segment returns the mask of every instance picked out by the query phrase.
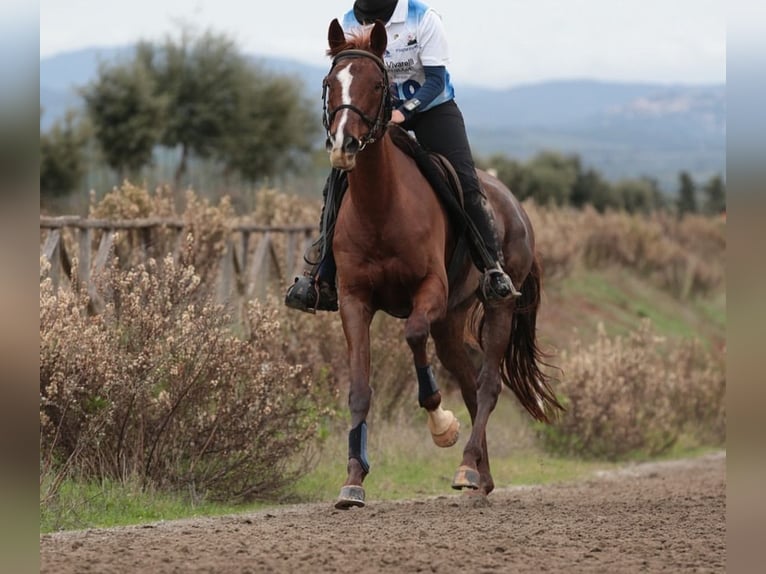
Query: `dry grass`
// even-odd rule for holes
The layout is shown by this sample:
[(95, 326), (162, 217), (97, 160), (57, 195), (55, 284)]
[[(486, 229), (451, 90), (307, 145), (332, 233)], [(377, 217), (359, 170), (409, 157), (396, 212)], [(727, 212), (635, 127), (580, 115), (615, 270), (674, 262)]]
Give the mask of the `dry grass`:
[(602, 329), (594, 343), (586, 348), (576, 341), (571, 351), (562, 354), (560, 361), (564, 374), (557, 389), (567, 410), (560, 421), (553, 427), (540, 428), (543, 444), (553, 452), (598, 458), (617, 459), (638, 451), (654, 456), (666, 452), (683, 433), (689, 433), (703, 444), (722, 444), (725, 439), (725, 373), (723, 369), (723, 357), (711, 357), (694, 341), (674, 343), (656, 335), (649, 321), (645, 321), (627, 337), (608, 338)]
[(710, 295), (724, 288), (725, 272), (725, 223), (722, 219), (699, 216), (687, 216), (680, 220), (666, 213), (657, 212), (650, 216), (632, 215), (622, 212), (608, 212), (602, 215), (590, 208), (580, 211), (571, 208), (539, 207), (527, 200), (525, 207), (531, 216), (537, 239), (537, 248), (548, 278), (565, 277), (580, 264), (594, 269), (612, 265), (629, 269), (679, 298)]

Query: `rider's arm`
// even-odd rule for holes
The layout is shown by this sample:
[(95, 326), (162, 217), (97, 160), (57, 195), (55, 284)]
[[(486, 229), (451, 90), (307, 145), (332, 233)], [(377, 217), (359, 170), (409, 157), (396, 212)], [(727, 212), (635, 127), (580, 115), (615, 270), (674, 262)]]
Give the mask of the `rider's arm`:
[(398, 109), (404, 116), (407, 121), (419, 110), (425, 109), (445, 88), (446, 78), (446, 66), (424, 66), (425, 78), (424, 84), (413, 94), (412, 98), (403, 103)]
[(425, 109), (435, 98), (443, 92), (446, 82), (446, 66), (449, 61), (449, 52), (445, 33), (441, 18), (433, 9), (429, 9), (419, 23), (417, 32), (419, 48), (419, 56), (425, 75), (425, 82), (399, 109), (406, 119), (410, 119), (417, 111)]

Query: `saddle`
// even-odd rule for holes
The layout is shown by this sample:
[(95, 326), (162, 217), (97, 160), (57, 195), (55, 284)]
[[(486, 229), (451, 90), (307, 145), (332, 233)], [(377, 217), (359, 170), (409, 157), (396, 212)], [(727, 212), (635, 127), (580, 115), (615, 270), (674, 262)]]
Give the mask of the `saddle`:
[(476, 249), (486, 249), (479, 233), (465, 211), (464, 195), (458, 176), (450, 162), (443, 155), (425, 150), (407, 131), (397, 125), (389, 124), (388, 130), (393, 143), (409, 156), (413, 158), (421, 172), (434, 190), (438, 198), (446, 210), (451, 223), (456, 232), (457, 243), (448, 265), (448, 284), (453, 285), (460, 273), (467, 254), (472, 254), (468, 241), (471, 240)]
[(438, 197), (444, 204), (450, 216), (458, 226), (462, 227), (464, 218), (458, 214), (464, 210), (463, 190), (456, 172), (447, 158), (440, 154), (426, 151), (407, 131), (395, 124), (390, 124), (388, 128), (393, 143), (409, 156), (413, 158), (426, 179), (436, 192)]

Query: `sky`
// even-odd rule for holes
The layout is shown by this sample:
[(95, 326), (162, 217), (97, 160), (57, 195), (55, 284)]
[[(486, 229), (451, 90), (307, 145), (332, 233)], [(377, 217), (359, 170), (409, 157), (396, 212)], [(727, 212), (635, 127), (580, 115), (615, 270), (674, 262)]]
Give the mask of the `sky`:
[[(724, 0), (432, 0), (428, 3), (441, 14), (450, 46), (450, 72), (456, 82), (500, 88), (549, 80), (587, 78), (612, 81), (702, 84), (726, 82), (726, 10)], [(167, 34), (176, 35), (181, 24), (232, 35), (244, 52), (255, 55), (287, 57), (311, 64), (327, 65), (324, 54), (328, 23), (352, 7), (352, 0), (98, 0), (39, 0), (40, 58), (86, 47), (128, 45), (141, 39), (160, 40)]]

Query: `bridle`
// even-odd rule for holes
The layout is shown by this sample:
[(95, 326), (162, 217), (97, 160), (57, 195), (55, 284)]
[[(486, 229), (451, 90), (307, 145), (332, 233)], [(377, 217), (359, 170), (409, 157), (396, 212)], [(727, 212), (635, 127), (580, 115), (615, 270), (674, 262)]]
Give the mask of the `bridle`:
[[(385, 133), (387, 125), (390, 120), (393, 107), (392, 99), (390, 95), (387, 68), (382, 59), (371, 53), (364, 50), (350, 49), (341, 52), (334, 58), (329, 72), (323, 81), (323, 124), (329, 140), (330, 134), (330, 127), (336, 114), (343, 109), (348, 109), (359, 115), (369, 128), (369, 132), (361, 138), (359, 152), (369, 143), (373, 143)], [(366, 58), (373, 61), (381, 71), (382, 79), (374, 85), (381, 88), (381, 97), (375, 118), (371, 118), (353, 104), (342, 104), (328, 112), (327, 105), (327, 95), (329, 87), (328, 79), (336, 65), (347, 58)]]

